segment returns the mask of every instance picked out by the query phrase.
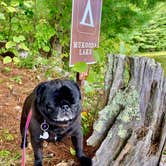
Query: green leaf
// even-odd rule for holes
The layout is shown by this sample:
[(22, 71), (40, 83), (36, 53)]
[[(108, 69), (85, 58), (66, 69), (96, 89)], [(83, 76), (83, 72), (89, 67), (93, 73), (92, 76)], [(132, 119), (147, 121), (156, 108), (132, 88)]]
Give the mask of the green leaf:
[(10, 73), (11, 72), (11, 68), (6, 66), (4, 69), (4, 70), (6, 73)]
[(89, 73), (88, 78), (87, 76), (87, 81), (91, 83), (95, 82), (96, 74), (94, 71), (90, 70)]
[(25, 39), (26, 38), (22, 35), (19, 36), (20, 41), (24, 41)]
[(13, 141), (14, 140), (14, 136), (11, 134), (9, 133), (5, 135), (5, 139), (8, 141)]
[(94, 58), (95, 58), (97, 62), (103, 62), (105, 56), (104, 51), (102, 48), (96, 48), (98, 49), (94, 49), (93, 54), (94, 52)]
[(7, 150), (1, 150), (0, 153), (0, 157), (6, 157), (11, 155), (11, 152)]
[(23, 2), (26, 7), (28, 8), (32, 8), (33, 6), (33, 2), (31, 1), (27, 1)]
[(49, 52), (50, 48), (48, 46), (44, 46), (43, 49), (45, 52)]
[(19, 64), (20, 63), (20, 59), (18, 57), (14, 57), (13, 60), (14, 64)]
[(22, 84), (22, 76), (16, 76), (9, 79), (12, 81), (14, 81), (19, 84)]
[(94, 49), (93, 54), (96, 61), (99, 62), (100, 60), (100, 56), (97, 50), (98, 49)]
[(11, 6), (15, 7), (18, 6), (19, 6), (19, 2), (16, 0), (12, 0), (11, 2)]
[(5, 17), (3, 13), (0, 13), (0, 20), (5, 20)]
[(70, 152), (74, 157), (76, 154), (75, 148), (74, 150), (71, 146), (70, 148)]
[(13, 7), (9, 6), (8, 8), (7, 6), (7, 10), (11, 13), (17, 12), (15, 11), (17, 10)]
[(22, 35), (18, 36), (14, 36), (13, 39), (14, 42), (18, 43), (25, 40), (25, 37)]
[(12, 62), (12, 58), (8, 56), (7, 56), (3, 58), (3, 64), (7, 64)]
[(24, 50), (27, 51), (29, 50), (27, 46), (23, 43), (20, 43), (18, 46), (19, 48)]
[(7, 50), (8, 49), (12, 47), (15, 47), (16, 45), (16, 43), (12, 41), (8, 41), (10, 42), (7, 42), (5, 46)]
[(7, 4), (5, 2), (1, 2), (1, 5), (5, 7), (7, 7)]
[(19, 37), (14, 36), (13, 39), (14, 42), (19, 43), (20, 42)]
[(85, 72), (87, 70), (88, 66), (85, 62), (79, 62), (75, 64), (73, 68), (74, 71), (79, 72)]

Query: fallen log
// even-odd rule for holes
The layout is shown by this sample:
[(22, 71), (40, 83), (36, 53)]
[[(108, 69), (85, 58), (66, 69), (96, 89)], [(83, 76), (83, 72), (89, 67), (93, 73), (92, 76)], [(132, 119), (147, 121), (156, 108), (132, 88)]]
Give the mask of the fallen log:
[(159, 165), (160, 160), (166, 139), (166, 79), (164, 76), (164, 72), (160, 64), (146, 57), (128, 57), (121, 55), (108, 55), (108, 66), (105, 78), (106, 106), (99, 112), (98, 118), (94, 124), (93, 129), (93, 133), (87, 141), (88, 145), (95, 146), (99, 146), (93, 159), (93, 166), (155, 166)]

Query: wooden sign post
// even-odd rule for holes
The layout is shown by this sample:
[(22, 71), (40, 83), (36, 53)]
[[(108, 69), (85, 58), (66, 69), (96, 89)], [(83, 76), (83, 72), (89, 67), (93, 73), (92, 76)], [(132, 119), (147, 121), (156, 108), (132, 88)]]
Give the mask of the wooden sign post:
[[(100, 26), (101, 16), (102, 0), (73, 0), (72, 11), (72, 24), (71, 33), (70, 54), (70, 60), (69, 65), (72, 66), (78, 62), (84, 62), (88, 64), (92, 64), (96, 62), (93, 56), (93, 49), (98, 47), (99, 43)], [(78, 79), (79, 79), (83, 80), (86, 76), (88, 73), (88, 71), (83, 74), (85, 76), (81, 77), (79, 73)]]

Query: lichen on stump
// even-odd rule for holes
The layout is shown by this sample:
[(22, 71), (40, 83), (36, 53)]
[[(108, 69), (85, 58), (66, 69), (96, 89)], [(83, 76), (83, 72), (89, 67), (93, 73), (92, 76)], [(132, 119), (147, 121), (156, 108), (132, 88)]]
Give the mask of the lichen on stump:
[(151, 59), (144, 57), (126, 57), (123, 55), (108, 55), (108, 65), (105, 80), (106, 101), (106, 105), (99, 113), (98, 118), (93, 127), (93, 133), (87, 141), (88, 144), (94, 146), (99, 146), (93, 159), (93, 166), (158, 166), (160, 161), (166, 138), (166, 79), (160, 64)]

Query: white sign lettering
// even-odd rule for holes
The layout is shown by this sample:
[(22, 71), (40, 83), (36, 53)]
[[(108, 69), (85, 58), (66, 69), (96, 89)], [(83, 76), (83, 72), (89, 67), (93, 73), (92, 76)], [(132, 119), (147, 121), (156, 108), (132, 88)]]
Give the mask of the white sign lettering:
[(97, 43), (93, 42), (80, 42), (74, 41), (73, 44), (73, 48), (91, 48), (92, 49), (97, 47)]
[(84, 56), (88, 55), (92, 55), (92, 49), (79, 49), (79, 55), (83, 55)]

